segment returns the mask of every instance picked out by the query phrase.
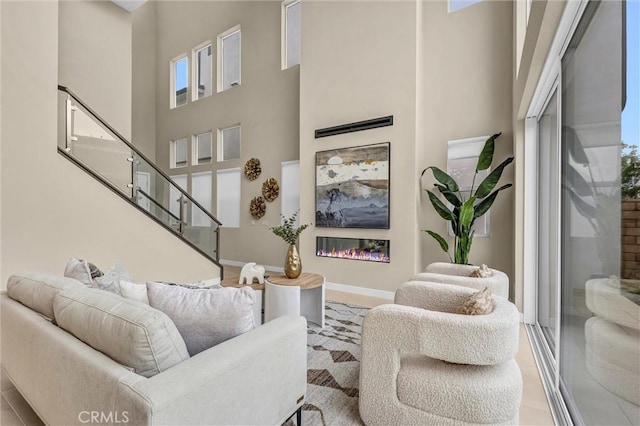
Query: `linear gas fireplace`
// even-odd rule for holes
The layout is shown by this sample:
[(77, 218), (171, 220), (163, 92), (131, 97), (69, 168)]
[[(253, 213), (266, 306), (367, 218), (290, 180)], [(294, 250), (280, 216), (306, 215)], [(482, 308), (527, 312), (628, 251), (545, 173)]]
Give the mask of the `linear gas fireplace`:
[(377, 262), (386, 263), (390, 262), (389, 240), (348, 238), (320, 237), (316, 237), (316, 254), (320, 257), (326, 257)]

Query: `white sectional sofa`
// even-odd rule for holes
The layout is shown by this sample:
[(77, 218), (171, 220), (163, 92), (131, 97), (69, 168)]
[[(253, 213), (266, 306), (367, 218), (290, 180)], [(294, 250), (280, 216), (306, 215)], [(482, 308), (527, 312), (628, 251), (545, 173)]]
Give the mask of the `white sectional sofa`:
[[(44, 422), (51, 425), (70, 425), (87, 423), (145, 425), (281, 424), (303, 405), (306, 389), (306, 320), (297, 316), (282, 317), (190, 357), (176, 328), (166, 315), (147, 305), (99, 290), (87, 288), (76, 280), (36, 273), (25, 273), (10, 277), (7, 293), (0, 296), (2, 312), (2, 367), (4, 372)], [(116, 361), (103, 352), (113, 353), (118, 358), (142, 362), (142, 367), (132, 367)], [(57, 324), (56, 320), (101, 350), (96, 350)], [(79, 313), (86, 316), (85, 308), (91, 310), (83, 324), (75, 324)], [(83, 335), (91, 326), (96, 330), (90, 337)]]

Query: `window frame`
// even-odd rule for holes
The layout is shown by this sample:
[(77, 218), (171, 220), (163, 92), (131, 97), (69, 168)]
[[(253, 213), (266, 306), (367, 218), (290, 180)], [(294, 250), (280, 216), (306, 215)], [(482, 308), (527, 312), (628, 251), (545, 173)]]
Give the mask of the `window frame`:
[[(189, 65), (189, 55), (186, 53), (180, 54), (182, 55), (177, 56), (170, 61), (170, 103), (169, 108), (173, 109), (189, 104), (189, 98), (188, 94), (190, 90)], [(184, 104), (177, 105), (176, 84), (176, 72), (175, 68), (177, 63), (186, 58), (186, 95)]]
[[(198, 45), (192, 49), (192, 63), (195, 65), (192, 67), (191, 78), (192, 83), (191, 98), (192, 102), (195, 102), (213, 95), (214, 74), (213, 59), (213, 43), (210, 39)], [(210, 94), (199, 97), (198, 86), (198, 71), (200, 63), (198, 57), (198, 53), (208, 47), (212, 48), (212, 52), (209, 59), (211, 68), (211, 89), (212, 89)]]
[[(301, 47), (300, 42), (298, 47), (299, 49), (298, 56), (299, 54), (299, 60), (297, 64), (288, 65), (288, 48), (287, 39), (289, 23), (287, 12), (289, 8), (297, 4), (298, 4), (301, 9), (301, 0), (284, 0), (281, 4), (281, 69), (283, 70), (295, 67), (300, 65), (300, 53)], [(301, 21), (298, 25), (301, 27)], [(300, 22), (301, 20), (301, 15), (300, 17)]]
[[(170, 160), (169, 169), (176, 169), (185, 168), (189, 166), (189, 138), (186, 136), (170, 140)], [(177, 142), (181, 141), (184, 140), (185, 142), (186, 153), (185, 154), (185, 165), (177, 165), (177, 146), (178, 146)]]
[[(217, 162), (223, 162), (227, 161), (240, 160), (242, 155), (241, 153), (242, 147), (242, 128), (241, 123), (236, 123), (236, 124), (221, 128), (218, 129), (217, 157)], [(224, 157), (224, 131), (227, 130), (233, 129), (238, 127), (239, 131), (239, 142), (238, 140), (239, 148), (239, 154), (238, 158), (230, 158), (228, 159)]]
[[(211, 164), (214, 162), (213, 153), (213, 132), (210, 130), (192, 135), (192, 149), (191, 162), (193, 166)], [(210, 139), (209, 143), (210, 147), (210, 152), (211, 156), (209, 157), (209, 161), (205, 162), (200, 162), (199, 157), (199, 137), (208, 134), (210, 135)]]
[[(217, 93), (232, 89), (241, 85), (242, 67), (242, 34), (240, 24), (233, 27), (222, 33), (217, 36), (217, 50), (216, 54), (217, 58), (216, 65), (217, 63), (216, 70)], [(224, 40), (237, 33), (239, 34), (239, 41), (238, 56), (239, 70), (237, 84), (232, 84), (229, 88), (224, 88)]]

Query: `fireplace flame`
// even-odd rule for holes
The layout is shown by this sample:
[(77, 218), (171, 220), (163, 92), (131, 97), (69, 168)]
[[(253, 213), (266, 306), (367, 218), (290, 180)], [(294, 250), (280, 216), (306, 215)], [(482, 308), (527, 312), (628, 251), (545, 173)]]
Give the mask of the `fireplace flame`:
[(341, 249), (343, 248), (338, 249), (334, 247), (330, 250), (317, 249), (317, 256), (337, 258), (358, 260), (379, 262), (386, 263), (390, 263), (390, 258), (387, 254), (379, 252), (372, 252), (366, 249), (355, 248)]

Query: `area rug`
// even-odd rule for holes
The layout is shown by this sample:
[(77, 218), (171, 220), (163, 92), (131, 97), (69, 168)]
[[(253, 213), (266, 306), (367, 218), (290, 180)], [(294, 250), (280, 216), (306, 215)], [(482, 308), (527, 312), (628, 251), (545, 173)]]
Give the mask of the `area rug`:
[[(362, 320), (369, 309), (333, 302), (327, 302), (325, 312), (325, 328), (321, 329), (313, 324), (308, 328), (307, 355), (308, 368), (306, 401), (302, 408), (302, 425), (307, 426), (364, 425), (358, 413), (358, 386), (361, 351), (360, 341)], [(295, 424), (291, 419), (284, 425), (291, 426)]]

